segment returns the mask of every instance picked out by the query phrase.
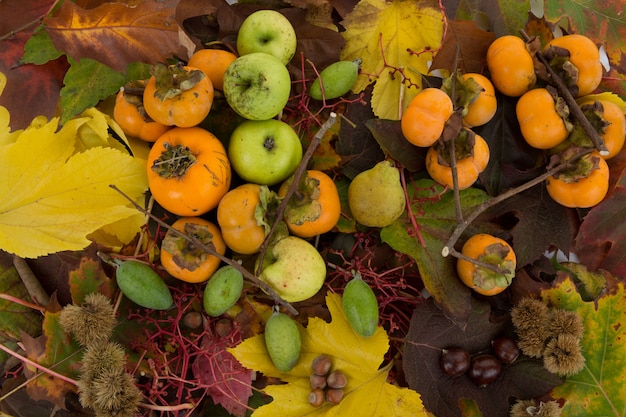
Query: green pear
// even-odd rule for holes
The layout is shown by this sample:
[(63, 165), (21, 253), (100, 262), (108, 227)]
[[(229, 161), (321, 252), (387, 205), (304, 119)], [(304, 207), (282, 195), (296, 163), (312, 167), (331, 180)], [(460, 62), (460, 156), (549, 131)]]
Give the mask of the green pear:
[(378, 163), (372, 168), (358, 174), (351, 182), (348, 189), (348, 201), (351, 212), (355, 220), (362, 225), (370, 227), (384, 227), (389, 225), (401, 216), (405, 208), (405, 198), (404, 191), (401, 185), (399, 169), (390, 161), (386, 160)]

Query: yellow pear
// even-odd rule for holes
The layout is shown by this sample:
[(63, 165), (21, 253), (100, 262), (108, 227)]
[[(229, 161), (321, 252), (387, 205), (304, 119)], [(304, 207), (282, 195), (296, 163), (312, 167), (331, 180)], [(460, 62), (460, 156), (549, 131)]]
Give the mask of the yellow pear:
[(403, 189), (401, 185), (399, 169), (390, 161), (385, 160), (378, 163), (371, 169), (359, 173), (351, 182), (348, 189), (348, 203), (354, 219), (360, 224), (371, 227), (384, 227), (389, 225), (401, 216), (405, 208), (405, 198)]

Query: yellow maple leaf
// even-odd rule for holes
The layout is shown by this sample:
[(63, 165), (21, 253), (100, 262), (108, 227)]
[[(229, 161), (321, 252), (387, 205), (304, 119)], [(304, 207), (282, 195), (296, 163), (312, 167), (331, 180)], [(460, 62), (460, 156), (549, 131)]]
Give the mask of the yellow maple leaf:
[(442, 42), (444, 24), (441, 10), (432, 7), (424, 6), (423, 2), (396, 0), (389, 2), (385, 0), (362, 0), (346, 17), (342, 24), (347, 28), (343, 35), (347, 43), (341, 53), (341, 60), (362, 59), (361, 71), (352, 91), (358, 93), (364, 90), (370, 83), (375, 82), (371, 103), (374, 114), (380, 119), (399, 120), (403, 111), (422, 86), (422, 75), (429, 73), (429, 64)]
[[(32, 258), (64, 250), (80, 250), (92, 243), (86, 236), (101, 228), (127, 218), (129, 222), (108, 233), (119, 234), (120, 239), (128, 239), (128, 224), (137, 226), (143, 220), (141, 214), (129, 204), (125, 198), (108, 185), (114, 184), (134, 200), (140, 199), (147, 188), (145, 160), (134, 158), (126, 152), (106, 145), (86, 146), (79, 131), (94, 122), (94, 117), (80, 117), (70, 121), (58, 130), (58, 117), (46, 122), (38, 120), (22, 131), (8, 132), (0, 127), (0, 177), (4, 179), (0, 187), (0, 248), (20, 256)], [(96, 129), (103, 138), (107, 127), (96, 123), (88, 128), (91, 133)], [(132, 236), (139, 230), (135, 226)], [(0, 119), (0, 126), (4, 126), (4, 121)]]
[[(262, 334), (247, 339), (229, 351), (245, 367), (256, 370), (267, 376), (278, 378), (289, 383), (265, 387), (265, 392), (273, 397), (273, 401), (256, 409), (252, 417), (262, 417), (277, 416), (286, 417), (357, 416), (361, 417), (374, 416), (417, 417), (428, 415), (417, 392), (391, 384), (387, 380), (390, 365), (380, 367), (389, 346), (388, 336), (381, 326), (372, 337), (366, 338), (360, 336), (352, 330), (343, 312), (341, 296), (330, 293), (325, 299), (333, 320), (329, 323), (317, 317), (309, 318), (307, 328), (301, 327), (302, 345), (301, 355), (297, 364), (290, 372), (284, 373), (278, 370), (269, 359)], [(308, 398), (311, 388), (309, 380), (312, 360), (322, 354), (332, 357), (333, 369), (341, 370), (346, 376), (348, 383), (344, 389), (344, 396), (340, 403), (334, 406), (328, 403), (316, 408), (308, 403)]]

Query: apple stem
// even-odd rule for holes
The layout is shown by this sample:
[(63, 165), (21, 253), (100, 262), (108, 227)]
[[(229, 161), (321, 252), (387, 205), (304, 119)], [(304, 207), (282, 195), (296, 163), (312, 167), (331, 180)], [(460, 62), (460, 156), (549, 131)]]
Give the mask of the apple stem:
[(296, 192), (302, 176), (306, 170), (310, 159), (326, 133), (336, 122), (337, 116), (336, 112), (331, 112), (329, 117), (320, 128), (311, 141), (302, 159), (293, 176), (293, 180), (286, 194), (280, 204), (277, 210), (275, 219), (266, 238), (261, 247), (259, 257), (257, 270), (255, 272), (256, 277), (262, 273), (262, 266), (267, 249), (272, 240), (273, 235), (280, 221), (283, 217), (288, 203), (292, 196)]

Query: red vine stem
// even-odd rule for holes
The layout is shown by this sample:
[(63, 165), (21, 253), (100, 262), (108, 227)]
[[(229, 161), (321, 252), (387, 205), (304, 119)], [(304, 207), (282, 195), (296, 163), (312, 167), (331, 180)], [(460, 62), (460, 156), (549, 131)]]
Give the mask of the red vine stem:
[(417, 238), (419, 242), (422, 247), (427, 247), (424, 239), (420, 232), (420, 228), (418, 224), (412, 209), (411, 203), (408, 195), (406, 179), (404, 168), (400, 169), (400, 174), (401, 182), (403, 190), (405, 197), (407, 212), (410, 221), (412, 226), (415, 231)]
[(0, 293), (0, 299), (2, 299), (33, 309), (38, 311), (45, 314), (46, 308), (40, 305), (33, 303), (28, 302), (21, 299), (5, 293)]
[(54, 371), (46, 367), (35, 362), (24, 356), (23, 356), (7, 347), (4, 344), (0, 343), (0, 349), (12, 356), (29, 365), (50, 375), (57, 378), (62, 380), (75, 386), (77, 385), (77, 381), (71, 378)]

